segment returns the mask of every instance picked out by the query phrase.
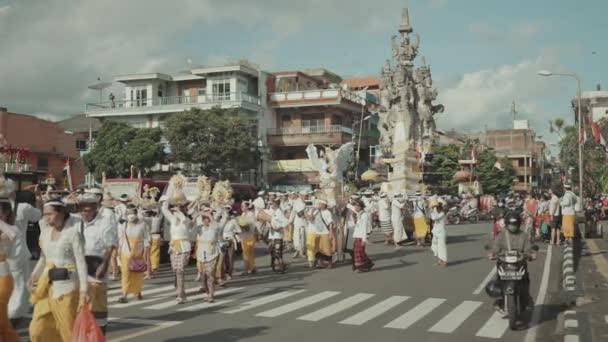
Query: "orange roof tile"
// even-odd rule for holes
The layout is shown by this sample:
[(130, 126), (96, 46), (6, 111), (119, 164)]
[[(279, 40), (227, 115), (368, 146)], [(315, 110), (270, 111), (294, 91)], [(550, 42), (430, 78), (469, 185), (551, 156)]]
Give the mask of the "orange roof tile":
[(343, 81), (343, 84), (345, 84), (350, 88), (363, 88), (368, 86), (369, 87), (379, 87), (379, 79), (375, 77), (358, 77), (354, 78), (350, 78)]

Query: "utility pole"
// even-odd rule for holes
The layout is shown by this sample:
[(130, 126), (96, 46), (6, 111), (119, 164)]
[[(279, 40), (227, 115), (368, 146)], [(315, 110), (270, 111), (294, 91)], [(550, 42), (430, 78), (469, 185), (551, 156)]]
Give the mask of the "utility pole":
[(513, 100), (511, 107), (512, 120), (513, 128), (515, 128), (515, 119), (517, 114), (516, 105), (515, 101)]

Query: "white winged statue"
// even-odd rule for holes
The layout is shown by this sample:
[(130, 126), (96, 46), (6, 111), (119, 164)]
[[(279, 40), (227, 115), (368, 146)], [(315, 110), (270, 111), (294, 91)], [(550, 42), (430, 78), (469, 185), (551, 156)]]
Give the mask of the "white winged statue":
[(339, 189), (342, 182), (344, 172), (348, 169), (349, 165), (353, 158), (354, 144), (350, 142), (343, 145), (335, 151), (326, 146), (324, 153), (320, 156), (316, 147), (312, 143), (307, 147), (306, 151), (309, 159), (312, 163), (314, 168), (317, 169), (320, 175), (320, 188), (324, 191), (326, 198), (330, 205), (335, 205), (336, 190)]

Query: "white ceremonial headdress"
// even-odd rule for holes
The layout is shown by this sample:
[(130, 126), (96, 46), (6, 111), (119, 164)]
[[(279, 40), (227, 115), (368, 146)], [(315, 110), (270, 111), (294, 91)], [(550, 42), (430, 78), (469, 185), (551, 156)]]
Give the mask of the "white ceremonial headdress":
[(95, 193), (89, 193), (91, 192), (80, 195), (78, 198), (78, 203), (81, 204), (96, 204), (98, 203), (98, 199)]

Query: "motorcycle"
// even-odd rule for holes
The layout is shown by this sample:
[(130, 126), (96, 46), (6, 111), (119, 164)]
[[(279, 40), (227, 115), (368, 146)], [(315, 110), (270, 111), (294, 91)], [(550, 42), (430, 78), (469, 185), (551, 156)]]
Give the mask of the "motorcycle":
[(480, 218), (478, 209), (476, 208), (469, 210), (464, 216), (460, 212), (460, 208), (456, 206), (455, 207), (451, 207), (446, 215), (446, 217), (448, 224), (458, 225), (458, 224), (466, 222), (474, 223), (478, 222)]
[[(486, 287), (486, 291), (490, 297), (503, 299), (503, 308), (509, 320), (509, 327), (513, 330), (517, 329), (517, 323), (521, 321), (521, 316), (526, 310), (528, 298), (523, 298), (524, 286), (528, 286), (529, 279), (527, 265), (527, 260), (532, 260), (530, 256), (524, 254), (519, 251), (514, 250), (512, 251), (505, 251), (499, 254), (495, 258), (497, 261), (497, 280), (489, 282)], [(531, 248), (537, 252), (539, 247), (535, 245)]]

